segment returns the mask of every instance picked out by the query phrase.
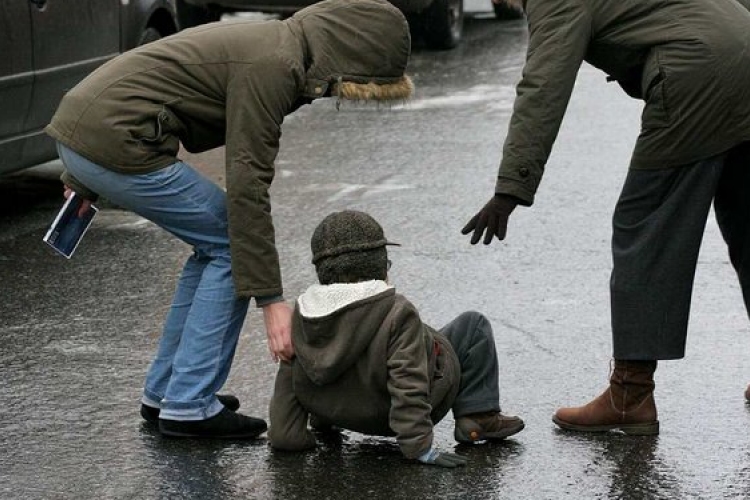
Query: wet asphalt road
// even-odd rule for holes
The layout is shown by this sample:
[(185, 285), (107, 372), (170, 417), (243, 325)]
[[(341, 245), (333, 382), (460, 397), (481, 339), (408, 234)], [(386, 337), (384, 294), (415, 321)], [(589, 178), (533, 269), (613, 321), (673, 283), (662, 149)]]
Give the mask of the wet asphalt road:
[[(490, 195), (527, 40), (524, 22), (469, 21), (465, 41), (456, 51), (435, 54), (417, 48), (409, 66), (418, 90), (411, 104), (392, 108), (345, 106), (337, 113), (332, 102), (318, 101), (287, 119), (272, 197), (287, 297), (291, 300), (314, 281), (308, 242), (315, 224), (329, 212), (346, 208), (366, 210), (380, 220), (390, 238), (404, 245), (391, 250), (395, 286), (418, 306), (425, 321), (439, 327), (466, 309), (485, 312), (494, 326), (499, 353), (502, 409), (525, 418), (526, 430), (502, 444), (455, 448), (451, 416), (437, 426), (437, 446), (469, 456), (469, 466), (451, 471), (406, 463), (392, 440), (347, 433), (306, 454), (272, 453), (264, 439), (246, 443), (165, 439), (141, 421), (138, 412), (141, 386), (187, 246), (136, 216), (105, 205), (72, 261), (54, 255), (40, 240), (61, 201), (56, 166), (0, 180), (0, 272), (3, 296), (0, 322), (0, 497), (17, 499), (179, 498), (340, 499), (362, 498), (415, 499), (744, 498), (750, 495), (750, 413), (741, 395), (749, 378), (745, 356), (750, 351), (747, 316), (714, 219), (710, 219), (698, 269), (686, 360), (661, 363), (656, 377), (661, 436), (643, 438), (614, 435), (579, 435), (557, 430), (549, 418), (557, 407), (586, 402), (606, 387), (611, 351), (608, 298), (610, 218), (637, 131), (640, 107), (592, 68), (584, 66), (535, 205), (513, 213), (506, 243), (472, 247), (459, 230)], [(267, 354), (261, 314), (254, 309), (247, 319), (226, 391), (239, 395), (245, 412), (267, 418), (275, 367)], [(223, 150), (186, 158), (221, 183)]]

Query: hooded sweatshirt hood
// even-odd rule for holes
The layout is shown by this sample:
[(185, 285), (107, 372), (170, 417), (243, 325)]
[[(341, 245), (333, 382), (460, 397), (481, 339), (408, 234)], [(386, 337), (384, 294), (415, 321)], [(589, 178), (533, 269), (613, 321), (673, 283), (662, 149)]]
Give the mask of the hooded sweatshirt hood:
[(328, 95), (329, 91), (348, 99), (365, 100), (403, 100), (411, 95), (413, 85), (405, 72), (411, 49), (409, 26), (402, 12), (385, 0), (324, 0), (302, 10), (286, 21), (291, 29), (299, 34), (304, 41), (309, 62), (306, 73), (305, 97), (314, 98)]
[(314, 383), (322, 385), (331, 382), (355, 363), (369, 346), (391, 309), (395, 299), (395, 289), (383, 281), (376, 280), (350, 284), (340, 283), (329, 285), (314, 285), (309, 288), (299, 297), (294, 315), (293, 339), (296, 358), (308, 376)]

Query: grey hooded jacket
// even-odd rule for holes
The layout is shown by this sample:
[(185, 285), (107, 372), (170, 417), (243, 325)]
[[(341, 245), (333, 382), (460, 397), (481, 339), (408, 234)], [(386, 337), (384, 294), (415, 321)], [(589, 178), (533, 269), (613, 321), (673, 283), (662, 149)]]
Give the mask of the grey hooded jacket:
[[(104, 168), (127, 174), (147, 173), (176, 163), (180, 142), (189, 152), (200, 152), (226, 144), (226, 178), (233, 277), (239, 297), (282, 295), (282, 286), (269, 195), (284, 117), (304, 103), (330, 94), (330, 86), (336, 82), (372, 82), (387, 85), (402, 82), (410, 51), (410, 37), (407, 22), (400, 11), (384, 0), (326, 0), (304, 9), (285, 21), (214, 23), (190, 29), (125, 53), (96, 70), (66, 95), (46, 131), (61, 143)], [(66, 172), (63, 181), (85, 196), (95, 196)]]

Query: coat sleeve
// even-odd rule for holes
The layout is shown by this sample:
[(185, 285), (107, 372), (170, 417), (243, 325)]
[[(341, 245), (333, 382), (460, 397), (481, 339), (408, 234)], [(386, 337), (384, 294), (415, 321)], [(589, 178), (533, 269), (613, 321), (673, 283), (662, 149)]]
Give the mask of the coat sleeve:
[(232, 260), (232, 272), (237, 296), (249, 297), (283, 295), (282, 282), (271, 212), (269, 189), (274, 177), (274, 162), (278, 152), (283, 118), (291, 110), (298, 93), (299, 84), (293, 68), (285, 62), (270, 57), (261, 62), (252, 64), (236, 64), (231, 73), (227, 93), (226, 181), (227, 191), (230, 245)]
[(66, 168), (61, 174), (60, 179), (64, 185), (68, 186), (75, 192), (84, 198), (93, 202), (98, 201), (98, 194), (88, 188), (74, 177)]
[(314, 448), (317, 444), (314, 436), (307, 426), (309, 414), (299, 402), (294, 393), (292, 376), (293, 372), (291, 363), (280, 362), (270, 407), (270, 427), (268, 433), (270, 444), (275, 449), (291, 451), (296, 451)]
[(426, 342), (427, 332), (416, 310), (411, 304), (407, 304), (403, 312), (395, 322), (389, 343), (387, 364), (388, 374), (387, 385), (391, 401), (389, 420), (392, 431), (396, 434), (396, 438), (403, 453), (407, 458), (414, 459), (430, 448), (433, 440), (433, 426), (431, 418), (429, 367), (429, 359)]
[(519, 84), (497, 179), (495, 192), (514, 196), (527, 205), (532, 204), (546, 164), (563, 119), (579, 69), (584, 59), (591, 34), (591, 20), (582, 0), (527, 0), (527, 16), (529, 27), (529, 42), (526, 61)]

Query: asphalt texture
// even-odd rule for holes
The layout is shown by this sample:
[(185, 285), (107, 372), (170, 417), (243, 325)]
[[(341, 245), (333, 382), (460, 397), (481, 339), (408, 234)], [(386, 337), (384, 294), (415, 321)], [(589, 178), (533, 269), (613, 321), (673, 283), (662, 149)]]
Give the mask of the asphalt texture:
[[(271, 198), (287, 298), (291, 301), (315, 280), (308, 243), (314, 226), (329, 212), (349, 208), (368, 211), (383, 224), (387, 236), (403, 245), (389, 250), (395, 286), (418, 307), (424, 320), (438, 328), (464, 310), (482, 311), (493, 324), (500, 365), (502, 410), (525, 418), (526, 430), (502, 443), (456, 447), (450, 415), (436, 427), (436, 446), (467, 456), (468, 466), (448, 471), (405, 461), (393, 440), (350, 433), (320, 440), (318, 450), (302, 454), (273, 452), (264, 438), (244, 443), (209, 440), (167, 440), (141, 420), (138, 412), (141, 387), (182, 263), (191, 249), (152, 224), (106, 203), (71, 261), (54, 254), (41, 240), (62, 200), (57, 163), (0, 179), (0, 280), (2, 287), (0, 334), (0, 497), (14, 499), (186, 498), (331, 499), (461, 499), (747, 498), (750, 494), (750, 413), (742, 395), (748, 380), (748, 321), (738, 286), (713, 216), (709, 220), (698, 266), (686, 359), (660, 363), (655, 379), (661, 434), (655, 437), (630, 437), (618, 434), (585, 435), (558, 430), (550, 420), (556, 407), (583, 404), (606, 388), (611, 358), (609, 292), (611, 215), (638, 131), (640, 106), (588, 65), (583, 67), (534, 206), (513, 212), (506, 241), (473, 246), (459, 230), (491, 195), (528, 37), (524, 21), (499, 23), (485, 16), (468, 21), (464, 42), (454, 51), (431, 52), (416, 46), (409, 70), (418, 89), (413, 100), (400, 106), (343, 105), (338, 112), (330, 99), (300, 109), (286, 120)], [(267, 418), (276, 367), (268, 354), (261, 314), (254, 308), (247, 318), (226, 392), (238, 395), (247, 414)], [(184, 158), (223, 183), (223, 149)]]

